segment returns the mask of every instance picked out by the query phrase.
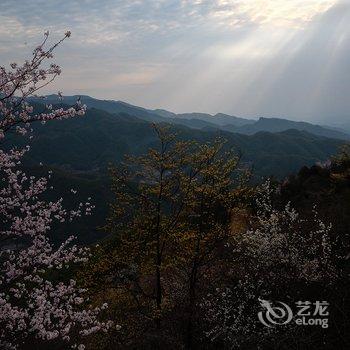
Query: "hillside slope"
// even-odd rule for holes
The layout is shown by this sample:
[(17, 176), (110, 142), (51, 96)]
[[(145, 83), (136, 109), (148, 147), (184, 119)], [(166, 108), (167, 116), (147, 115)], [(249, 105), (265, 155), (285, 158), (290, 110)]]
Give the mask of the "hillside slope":
[[(151, 110), (133, 105), (120, 101), (95, 99), (89, 96), (65, 96), (63, 102), (68, 105), (73, 105), (78, 98), (90, 108), (98, 109), (113, 114), (125, 113), (150, 122), (164, 122), (176, 125), (184, 125), (193, 129), (216, 130), (218, 129), (226, 131), (250, 135), (260, 131), (279, 132), (294, 129), (302, 131), (306, 131), (315, 135), (344, 140), (350, 140), (350, 134), (330, 127), (311, 124), (312, 123), (300, 122), (278, 118), (261, 118), (258, 120), (247, 119), (221, 113), (214, 115), (203, 113), (190, 113), (176, 114), (165, 110), (159, 109)], [(57, 95), (49, 95), (45, 99), (46, 103), (57, 104), (62, 102)], [(37, 102), (43, 102), (37, 99), (31, 99)]]
[[(155, 147), (156, 138), (151, 123), (124, 113), (112, 114), (100, 110), (90, 109), (84, 117), (51, 122), (44, 126), (37, 124), (35, 136), (31, 143), (31, 150), (28, 164), (37, 164), (41, 162), (48, 165), (75, 172), (106, 172), (109, 162), (117, 163), (121, 161), (125, 154), (141, 154), (151, 147)], [(278, 133), (260, 132), (253, 135), (236, 134), (219, 130), (213, 131), (201, 131), (178, 125), (173, 127), (179, 138), (204, 142), (211, 141), (220, 136), (227, 140), (227, 147), (232, 147), (242, 154), (242, 162), (254, 168), (255, 177), (275, 175), (278, 179), (294, 172), (304, 165), (311, 165), (318, 161), (324, 161), (336, 152), (343, 141), (316, 136), (312, 134), (295, 130), (289, 130)]]

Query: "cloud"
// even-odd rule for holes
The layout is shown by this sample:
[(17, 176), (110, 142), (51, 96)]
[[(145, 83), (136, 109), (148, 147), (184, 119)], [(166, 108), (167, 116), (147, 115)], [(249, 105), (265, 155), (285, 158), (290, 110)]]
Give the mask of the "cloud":
[(142, 36), (146, 34), (157, 32), (161, 34), (166, 34), (168, 30), (196, 27), (200, 25), (214, 25), (237, 26), (249, 23), (263, 25), (267, 24), (292, 26), (296, 24), (300, 25), (311, 20), (314, 16), (327, 10), (334, 4), (336, 0), (309, 0), (305, 1), (255, 0), (248, 1), (230, 0), (172, 0), (168, 1), (156, 0), (131, 1), (111, 0), (63, 0), (59, 2), (52, 0), (18, 0), (14, 2), (10, 0), (2, 0), (0, 4), (0, 11), (2, 15), (1, 28), (6, 28), (9, 21), (16, 24), (9, 27), (8, 31), (15, 33), (17, 29), (30, 28), (36, 28), (36, 31), (30, 30), (27, 35), (36, 34), (37, 29), (50, 28), (61, 30), (71, 26), (80, 38), (86, 37), (85, 42), (95, 43), (93, 36), (100, 42), (118, 40), (124, 35)]
[(200, 110), (206, 112), (223, 112), (244, 115), (286, 116), (297, 119), (326, 119), (330, 112), (342, 119), (350, 108), (346, 94), (350, 85), (347, 66), (350, 49), (349, 33), (350, 29), (349, 5), (347, 1), (325, 0), (143, 0), (62, 0), (58, 2), (54, 0), (0, 0), (0, 54), (1, 64), (23, 59), (40, 40), (43, 32), (49, 28), (53, 40), (57, 39), (69, 28), (74, 35), (56, 52), (56, 61), (63, 67), (63, 74), (53, 87), (52, 91), (63, 89), (65, 93), (88, 93), (101, 98), (123, 99), (146, 107), (162, 107), (178, 111)]
[(269, 0), (237, 1), (219, 0), (218, 5), (217, 16), (226, 19), (232, 19), (232, 23), (235, 24), (239, 18), (246, 18), (250, 21), (261, 25), (265, 25), (291, 27), (302, 27), (309, 22), (316, 16), (325, 12), (337, 2), (334, 0), (313, 0), (303, 1), (297, 0), (291, 1)]

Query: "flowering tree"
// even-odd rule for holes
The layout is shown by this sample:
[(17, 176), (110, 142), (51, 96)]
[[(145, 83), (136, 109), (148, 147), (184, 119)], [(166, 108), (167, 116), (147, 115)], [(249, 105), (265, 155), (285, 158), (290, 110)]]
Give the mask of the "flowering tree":
[(7, 71), (4, 67), (0, 66), (0, 139), (4, 137), (6, 132), (15, 128), (18, 133), (25, 134), (33, 121), (39, 121), (43, 123), (49, 120), (73, 117), (76, 115), (84, 115), (85, 109), (78, 100), (76, 107), (65, 109), (61, 108), (53, 109), (51, 105), (47, 105), (45, 111), (38, 113), (33, 113), (33, 108), (27, 101), (28, 97), (35, 96), (38, 91), (52, 82), (57, 76), (61, 74), (61, 70), (59, 66), (53, 63), (44, 68), (46, 61), (53, 58), (53, 50), (67, 38), (72, 34), (68, 31), (63, 38), (50, 48), (46, 49), (46, 45), (49, 33), (45, 32), (44, 39), (40, 45), (33, 50), (33, 56), (31, 60), (26, 60), (24, 64), (20, 66), (16, 63), (10, 63), (11, 69)]
[[(93, 206), (89, 202), (81, 203), (73, 210), (65, 210), (62, 198), (54, 202), (45, 201), (42, 196), (47, 190), (50, 176), (40, 178), (30, 177), (20, 168), (21, 160), (30, 147), (19, 149), (14, 147), (6, 152), (0, 144), (0, 270), (0, 348), (14, 349), (23, 347), (24, 342), (36, 343), (54, 341), (60, 344), (65, 342), (80, 349), (84, 348), (83, 344), (77, 345), (76, 341), (80, 336), (88, 335), (99, 330), (105, 331), (111, 326), (111, 322), (99, 323), (98, 314), (108, 305), (104, 304), (99, 308), (83, 308), (85, 290), (78, 288), (74, 280), (60, 280), (53, 277), (60, 270), (67, 268), (72, 264), (85, 261), (88, 257), (88, 250), (72, 244), (74, 237), (70, 237), (58, 247), (54, 247), (47, 236), (53, 224), (70, 221), (82, 215), (90, 215)], [(62, 71), (56, 64), (45, 65), (53, 56), (53, 51), (62, 41), (70, 36), (70, 31), (56, 44), (46, 49), (49, 34), (46, 32), (42, 43), (34, 50), (32, 59), (20, 66), (13, 62), (9, 71), (0, 66), (0, 138), (4, 143), (6, 134), (12, 130), (24, 135), (31, 130), (32, 123), (36, 121), (45, 123), (46, 121), (84, 115), (86, 107), (77, 102), (76, 106), (66, 109), (46, 105), (44, 111), (36, 112), (27, 100), (42, 88), (54, 80)]]
[[(259, 309), (259, 298), (275, 300), (281, 298), (289, 300), (303, 296), (308, 287), (322, 286), (321, 290), (334, 283), (338, 276), (333, 256), (334, 246), (331, 234), (331, 225), (326, 225), (320, 218), (315, 208), (311, 217), (303, 218), (289, 203), (281, 208), (276, 208), (272, 199), (275, 194), (269, 182), (265, 182), (258, 191), (256, 201), (256, 214), (251, 216), (247, 229), (237, 233), (232, 243), (233, 258), (231, 268), (232, 279), (228, 287), (216, 289), (203, 300), (202, 305), (206, 312), (206, 319), (208, 323), (207, 336), (214, 342), (220, 340), (232, 347), (240, 347), (243, 343), (247, 344), (253, 339), (254, 344), (261, 342), (267, 337), (271, 337), (276, 330), (262, 327), (257, 321), (257, 313)], [(288, 325), (291, 332), (296, 331)]]

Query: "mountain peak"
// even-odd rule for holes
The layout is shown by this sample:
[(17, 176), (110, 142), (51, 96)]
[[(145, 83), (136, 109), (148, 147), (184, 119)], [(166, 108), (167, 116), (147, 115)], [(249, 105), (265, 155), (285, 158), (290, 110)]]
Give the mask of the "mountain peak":
[[(223, 113), (218, 113), (214, 115), (203, 113), (195, 113), (197, 112), (177, 114), (163, 109), (150, 110), (142, 107), (132, 105), (124, 101), (108, 100), (101, 100), (85, 95), (77, 95), (73, 96), (64, 96), (63, 100), (63, 104), (74, 105), (78, 97), (81, 97), (82, 102), (87, 104), (88, 108), (95, 108), (113, 114), (118, 114), (122, 113), (152, 122), (160, 122), (183, 125), (193, 129), (220, 129), (225, 131), (251, 135), (260, 131), (265, 131), (273, 133), (279, 133), (290, 129), (294, 129), (307, 132), (315, 135), (346, 140), (350, 140), (350, 135), (326, 126), (315, 125), (307, 122), (299, 121), (294, 121), (281, 118), (271, 117), (273, 118), (261, 117), (257, 120), (243, 118)], [(55, 103), (61, 102), (57, 94), (47, 95), (46, 102)], [(43, 101), (41, 99), (37, 99), (39, 103)]]

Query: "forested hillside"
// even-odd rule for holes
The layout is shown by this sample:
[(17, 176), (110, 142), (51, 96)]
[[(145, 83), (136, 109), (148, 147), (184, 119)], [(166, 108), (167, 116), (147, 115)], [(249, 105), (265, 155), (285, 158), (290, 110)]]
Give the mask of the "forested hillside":
[[(64, 227), (55, 231), (54, 239), (59, 242), (68, 237), (70, 233), (77, 232), (79, 242), (90, 243), (103, 238), (109, 235), (101, 229), (107, 216), (110, 196), (109, 166), (118, 165), (124, 160), (126, 155), (141, 155), (157, 145), (157, 137), (151, 123), (131, 115), (123, 113), (115, 114), (92, 108), (88, 109), (85, 116), (61, 121), (52, 121), (46, 125), (34, 124), (34, 139), (18, 138), (18, 144), (30, 144), (31, 150), (24, 159), (24, 165), (31, 168), (32, 173), (43, 175), (50, 167), (53, 171), (54, 191), (52, 198), (70, 193), (70, 188), (79, 188), (79, 199), (71, 195), (64, 197), (68, 203), (86, 197), (92, 197), (96, 210), (95, 215), (84, 220), (79, 220), (67, 231)], [(176, 133), (178, 139), (186, 141), (194, 140), (202, 143), (211, 142), (219, 137), (225, 140), (225, 149), (232, 149), (240, 159), (239, 167), (251, 170), (251, 183), (258, 183), (270, 176), (280, 180), (296, 172), (302, 167), (325, 161), (337, 152), (344, 141), (320, 137), (303, 131), (293, 130), (273, 133), (267, 132), (259, 132), (253, 135), (245, 135), (222, 131), (203, 131), (181, 126), (171, 125), (172, 132)], [(4, 146), (13, 142), (9, 137), (4, 143)], [(40, 111), (43, 107), (39, 104), (34, 108)], [(41, 162), (45, 167), (38, 166)]]
[[(204, 145), (180, 141), (163, 129), (157, 127), (158, 146), (143, 156), (133, 157), (121, 168), (115, 167), (112, 172), (113, 201), (105, 229), (112, 235), (94, 250), (93, 259), (79, 274), (82, 283), (90, 287), (90, 296), (96, 300), (108, 297), (110, 315), (120, 319), (127, 315), (120, 333), (90, 339), (92, 348), (108, 349), (112, 346), (120, 346), (127, 349), (180, 348), (198, 349), (265, 348), (286, 348), (292, 343), (298, 348), (342, 348), (348, 343), (349, 279), (349, 178), (350, 154), (345, 152), (326, 164), (304, 167), (299, 174), (279, 183), (269, 181), (257, 186), (250, 185), (238, 168), (238, 159), (225, 151), (221, 142)], [(270, 300), (282, 300), (289, 305), (313, 298), (326, 301), (330, 311), (322, 326), (301, 327), (289, 325), (268, 329), (258, 323), (259, 300), (268, 304)]]
[[(42, 163), (75, 172), (99, 172), (106, 173), (109, 163), (119, 163), (126, 154), (138, 155), (154, 145), (156, 139), (150, 123), (131, 115), (122, 113), (112, 114), (97, 109), (89, 109), (84, 117), (54, 122), (44, 126), (38, 125), (34, 126), (36, 134), (31, 143), (31, 151), (29, 157), (32, 164)], [(217, 137), (221, 137), (227, 140), (226, 148), (234, 148), (241, 157), (241, 166), (252, 167), (254, 178), (259, 181), (263, 176), (274, 176), (278, 178), (282, 178), (297, 171), (301, 167), (311, 165), (319, 161), (324, 161), (337, 152), (343, 141), (321, 137), (303, 131), (289, 130), (274, 133), (266, 132), (259, 132), (253, 135), (245, 135), (218, 130), (214, 131), (204, 131), (176, 125), (172, 127), (180, 139), (187, 140), (191, 139), (203, 142), (211, 141)]]

